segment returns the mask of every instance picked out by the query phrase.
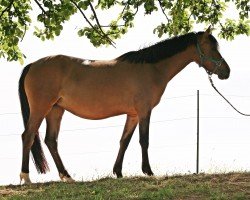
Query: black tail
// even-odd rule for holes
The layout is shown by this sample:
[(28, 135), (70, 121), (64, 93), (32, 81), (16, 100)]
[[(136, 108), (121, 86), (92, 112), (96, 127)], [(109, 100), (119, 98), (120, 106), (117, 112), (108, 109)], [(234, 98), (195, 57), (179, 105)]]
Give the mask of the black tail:
[[(35, 165), (38, 172), (39, 173), (46, 173), (49, 169), (48, 164), (44, 155), (41, 144), (39, 136), (39, 134), (38, 132), (35, 136), (33, 144), (31, 148), (32, 153), (33, 157), (33, 161)], [(27, 128), (27, 124), (29, 119), (30, 111), (29, 105), (25, 90), (24, 85), (24, 81), (27, 74), (29, 70), (31, 65), (27, 65), (23, 70), (23, 71), (19, 80), (19, 95), (22, 113), (23, 121), (25, 129)]]

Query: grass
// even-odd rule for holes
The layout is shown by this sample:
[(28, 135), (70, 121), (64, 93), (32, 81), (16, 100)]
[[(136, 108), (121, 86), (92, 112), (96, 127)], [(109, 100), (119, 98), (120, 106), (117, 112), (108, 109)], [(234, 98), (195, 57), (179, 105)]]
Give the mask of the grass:
[(91, 200), (106, 200), (110, 199), (129, 200), (135, 199), (140, 200), (152, 200), (175, 199), (182, 200), (186, 199), (191, 200), (204, 200), (208, 199), (213, 200), (250, 200), (250, 173), (238, 173), (218, 174), (206, 175), (208, 174), (193, 175), (162, 177), (158, 178), (154, 177), (135, 177), (119, 179), (105, 178), (96, 181), (88, 182), (78, 182), (71, 184), (59, 182), (53, 182), (34, 184), (27, 186), (0, 186), (0, 199), (14, 199), (12, 200), (21, 199), (36, 199), (34, 200), (45, 199), (50, 200), (54, 199)]

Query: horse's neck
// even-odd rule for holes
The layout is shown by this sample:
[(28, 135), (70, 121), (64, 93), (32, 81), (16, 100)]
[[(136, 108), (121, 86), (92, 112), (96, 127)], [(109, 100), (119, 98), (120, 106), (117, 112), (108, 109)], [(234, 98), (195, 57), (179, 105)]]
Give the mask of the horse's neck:
[(175, 76), (190, 63), (195, 60), (196, 54), (195, 48), (194, 46), (190, 46), (185, 50), (169, 58), (167, 58), (159, 62), (155, 65), (157, 69), (158, 69), (160, 73), (159, 74), (160, 78), (162, 81), (163, 86), (165, 87), (170, 80)]

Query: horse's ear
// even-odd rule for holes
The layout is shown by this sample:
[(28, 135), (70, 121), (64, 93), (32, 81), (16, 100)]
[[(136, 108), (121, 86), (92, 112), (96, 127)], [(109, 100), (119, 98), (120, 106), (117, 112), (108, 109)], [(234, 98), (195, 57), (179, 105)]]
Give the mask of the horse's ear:
[(212, 30), (211, 25), (210, 25), (205, 32), (206, 37), (207, 36), (212, 33)]

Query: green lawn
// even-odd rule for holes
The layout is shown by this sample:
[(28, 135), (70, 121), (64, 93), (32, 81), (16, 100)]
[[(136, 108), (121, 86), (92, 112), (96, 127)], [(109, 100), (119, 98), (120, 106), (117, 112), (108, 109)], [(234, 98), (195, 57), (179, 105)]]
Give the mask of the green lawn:
[(38, 184), (34, 184), (27, 186), (0, 186), (0, 199), (33, 199), (31, 200), (45, 199), (49, 200), (56, 199), (70, 199), (75, 200), (79, 199), (84, 200), (92, 199), (96, 200), (121, 199), (143, 199), (147, 200), (178, 199), (186, 199), (190, 200), (203, 199), (226, 200), (230, 199), (235, 200), (250, 200), (250, 173), (230, 173), (228, 174), (221, 174), (205, 175), (207, 174), (164, 177), (157, 178), (155, 177), (134, 177), (118, 179), (106, 178), (90, 182), (77, 182), (72, 184), (57, 182), (53, 182)]

